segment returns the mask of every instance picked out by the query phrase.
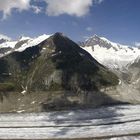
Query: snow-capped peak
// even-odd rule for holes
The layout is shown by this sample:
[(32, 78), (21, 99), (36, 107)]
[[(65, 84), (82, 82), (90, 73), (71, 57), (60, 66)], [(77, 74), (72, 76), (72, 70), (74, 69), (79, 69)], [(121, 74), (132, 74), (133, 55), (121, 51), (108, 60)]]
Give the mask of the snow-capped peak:
[(108, 49), (112, 48), (111, 47), (115, 49), (116, 51), (120, 49), (124, 49), (131, 48), (131, 46), (125, 45), (124, 45), (117, 43), (111, 41), (104, 37), (100, 37), (96, 35), (95, 35), (91, 37), (87, 39), (86, 38), (85, 45), (86, 46), (93, 46), (98, 44), (102, 47), (106, 47)]
[(30, 37), (22, 36), (19, 38), (19, 41), (27, 40), (32, 39)]
[(129, 63), (133, 61), (139, 56), (140, 56), (140, 49), (139, 49), (135, 47), (131, 47), (127, 45), (121, 45), (121, 44), (110, 41), (104, 37), (100, 37), (96, 35), (94, 35), (85, 41), (84, 46), (83, 48), (87, 51), (98, 61), (102, 64), (112, 69), (117, 68), (121, 69), (126, 67)]
[(0, 39), (12, 40), (11, 39), (11, 38), (4, 35), (0, 34)]
[(16, 41), (8, 41), (1, 43), (0, 44), (0, 57), (2, 57), (8, 54), (10, 54), (10, 53), (15, 51), (20, 52), (24, 51), (25, 49), (30, 47), (35, 46), (39, 44), (44, 41), (52, 35), (48, 35), (44, 34), (38, 37), (32, 38), (23, 36), (21, 37)]
[[(18, 48), (14, 50), (17, 51), (21, 52), (25, 50), (27, 48), (38, 45), (39, 44), (51, 36), (52, 35), (48, 35), (44, 34), (40, 36), (32, 39), (30, 38), (28, 38), (30, 39)], [(24, 39), (25, 39), (25, 38), (24, 37)]]
[(0, 44), (6, 42), (6, 41), (10, 41), (12, 39), (4, 35), (0, 34)]

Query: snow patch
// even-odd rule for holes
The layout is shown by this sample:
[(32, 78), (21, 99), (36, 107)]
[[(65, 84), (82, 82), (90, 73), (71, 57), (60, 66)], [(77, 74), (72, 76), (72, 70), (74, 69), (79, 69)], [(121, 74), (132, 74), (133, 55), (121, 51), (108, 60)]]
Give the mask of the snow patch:
[(20, 48), (14, 50), (20, 52), (21, 52), (25, 50), (27, 48), (38, 45), (39, 44), (49, 38), (51, 35), (47, 35), (45, 34), (43, 35), (38, 37), (34, 39), (30, 39), (27, 43), (23, 44)]

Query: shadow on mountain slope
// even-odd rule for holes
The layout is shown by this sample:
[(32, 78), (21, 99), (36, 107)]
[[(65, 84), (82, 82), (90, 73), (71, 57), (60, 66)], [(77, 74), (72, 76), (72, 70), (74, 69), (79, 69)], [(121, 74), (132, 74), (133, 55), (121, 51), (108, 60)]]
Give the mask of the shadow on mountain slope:
[[(118, 81), (118, 79), (116, 75), (106, 69), (105, 67), (100, 64), (88, 53), (72, 41), (65, 37), (59, 34), (55, 34), (55, 35), (47, 40), (44, 45), (48, 48), (54, 49), (53, 58), (51, 53), (51, 61), (54, 67), (55, 67), (55, 74), (58, 70), (62, 74), (58, 74), (61, 79), (59, 83), (55, 80), (59, 78), (52, 78), (52, 84), (55, 88), (53, 89), (59, 89), (65, 91), (60, 95), (50, 96), (42, 106), (42, 107), (44, 111), (51, 110), (55, 110), (64, 109), (94, 107), (104, 105), (114, 104), (121, 103), (110, 97), (105, 93), (100, 91), (102, 88), (109, 87), (117, 85)], [(57, 88), (60, 87), (62, 88)]]
[[(120, 103), (100, 90), (103, 88), (114, 87), (118, 84), (118, 79), (116, 75), (111, 72), (106, 68), (97, 62), (91, 55), (81, 48), (75, 43), (60, 33), (57, 33), (48, 39), (36, 46), (28, 48), (22, 52), (14, 52), (0, 59), (0, 66), (3, 65), (0, 70), (0, 80), (3, 84), (14, 83), (12, 91), (14, 90), (20, 94), (23, 88), (27, 87), (27, 93), (22, 96), (28, 97), (28, 94), (35, 96), (34, 93), (38, 94), (38, 98), (36, 108), (41, 108), (41, 111), (47, 111), (60, 110), (91, 107), (95, 107), (103, 105), (114, 104)], [(41, 92), (45, 95), (39, 98)], [(33, 102), (33, 99), (28, 99), (29, 102)], [(4, 77), (6, 72), (6, 78), (2, 78), (3, 75)], [(21, 103), (26, 105), (26, 101)]]

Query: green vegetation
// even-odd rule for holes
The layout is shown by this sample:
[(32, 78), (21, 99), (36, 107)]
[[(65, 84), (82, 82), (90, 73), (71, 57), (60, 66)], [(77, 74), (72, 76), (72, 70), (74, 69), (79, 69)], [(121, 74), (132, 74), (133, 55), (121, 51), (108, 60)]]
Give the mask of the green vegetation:
[(104, 86), (114, 86), (118, 84), (119, 82), (118, 77), (113, 73), (104, 69), (100, 69), (98, 72), (98, 73), (100, 76), (100, 83)]
[(14, 84), (12, 83), (0, 83), (0, 92), (10, 92), (15, 90), (16, 88)]

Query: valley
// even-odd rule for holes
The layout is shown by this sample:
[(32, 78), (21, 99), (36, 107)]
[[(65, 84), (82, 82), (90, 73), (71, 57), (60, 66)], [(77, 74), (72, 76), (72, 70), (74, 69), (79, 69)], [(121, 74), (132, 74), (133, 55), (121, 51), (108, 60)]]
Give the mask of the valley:
[(140, 34), (139, 30), (140, 20), (140, 0), (0, 0), (0, 140), (140, 140)]

